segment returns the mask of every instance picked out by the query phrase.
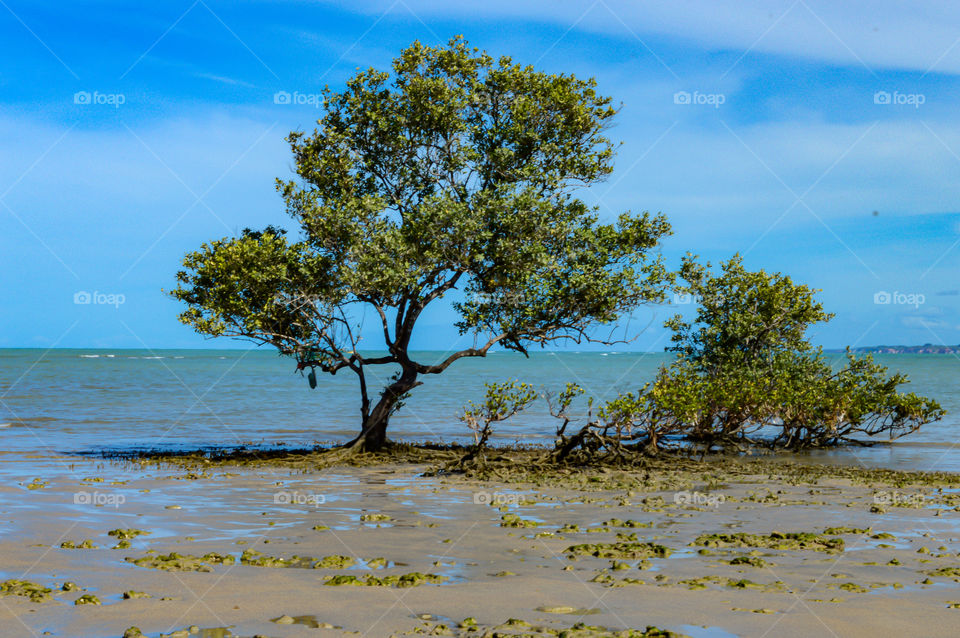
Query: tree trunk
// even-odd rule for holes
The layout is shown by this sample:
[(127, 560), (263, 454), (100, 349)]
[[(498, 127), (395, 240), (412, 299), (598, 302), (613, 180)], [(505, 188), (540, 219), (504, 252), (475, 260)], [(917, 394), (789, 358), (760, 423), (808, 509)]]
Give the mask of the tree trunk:
[(376, 451), (382, 449), (386, 442), (386, 430), (388, 425), (389, 415), (382, 417), (375, 421), (370, 417), (364, 425), (361, 434), (351, 445), (361, 448), (364, 451)]
[(387, 443), (386, 432), (388, 425), (389, 419), (397, 404), (410, 389), (422, 384), (416, 380), (416, 372), (412, 370), (404, 370), (400, 377), (384, 389), (380, 399), (369, 414), (364, 420), (360, 435), (348, 444), (347, 447), (364, 451), (377, 451), (383, 448)]

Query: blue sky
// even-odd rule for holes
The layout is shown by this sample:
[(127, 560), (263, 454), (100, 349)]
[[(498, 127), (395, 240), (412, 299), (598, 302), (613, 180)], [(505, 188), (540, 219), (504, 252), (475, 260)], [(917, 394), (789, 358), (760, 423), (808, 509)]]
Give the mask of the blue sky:
[[(678, 0), (662, 2), (452, 2), (402, 0), (378, 2), (220, 2), (208, 0), (141, 3), (1, 0), (0, 10), (0, 249), (2, 253), (0, 347), (237, 347), (237, 342), (207, 342), (176, 322), (177, 304), (160, 293), (171, 286), (182, 255), (205, 241), (272, 223), (290, 227), (272, 183), (291, 174), (291, 159), (283, 138), (290, 130), (311, 128), (320, 114), (312, 98), (327, 84), (336, 89), (359, 67), (386, 68), (399, 50), (416, 39), (437, 45), (460, 33), (476, 46), (552, 71), (592, 77), (623, 106), (612, 135), (621, 142), (615, 175), (584, 195), (608, 217), (624, 210), (663, 211), (675, 228), (662, 250), (673, 267), (687, 250), (716, 261), (742, 251), (749, 267), (782, 271), (816, 288), (835, 319), (813, 335), (823, 346), (960, 342), (960, 281), (960, 116), (956, 110), (960, 68), (960, 6), (946, 3)], [(444, 350), (456, 338), (449, 309), (437, 308), (426, 315), (415, 345)], [(639, 310), (631, 326), (647, 326), (632, 349), (660, 349), (666, 338), (658, 324), (675, 309), (664, 307)], [(84, 290), (103, 303), (76, 304), (73, 297)], [(298, 104), (276, 104), (274, 94), (288, 92)]]

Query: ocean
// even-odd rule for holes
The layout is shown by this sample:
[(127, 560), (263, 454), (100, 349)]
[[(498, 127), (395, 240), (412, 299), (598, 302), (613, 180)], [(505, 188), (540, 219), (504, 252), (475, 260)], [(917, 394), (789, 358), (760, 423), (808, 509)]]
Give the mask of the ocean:
[[(94, 453), (107, 450), (152, 449), (187, 449), (249, 445), (303, 446), (344, 441), (356, 434), (359, 426), (359, 391), (355, 375), (345, 370), (334, 376), (318, 375), (318, 387), (312, 391), (291, 360), (268, 350), (188, 350), (0, 349), (0, 450), (18, 453)], [(556, 393), (568, 382), (577, 382), (599, 401), (642, 387), (672, 355), (617, 352), (535, 352), (529, 358), (500, 351), (483, 358), (457, 360), (444, 374), (426, 376), (391, 423), (389, 437), (402, 440), (443, 442), (470, 441), (470, 433), (457, 417), (466, 402), (482, 400), (485, 382), (514, 378)], [(905, 469), (960, 471), (960, 448), (954, 447), (960, 414), (960, 358), (953, 355), (876, 355), (879, 362), (910, 377), (909, 390), (938, 399), (948, 412), (946, 418), (890, 445), (799, 454), (798, 458), (818, 462), (849, 463)], [(494, 443), (550, 443), (557, 425), (541, 399), (533, 408), (495, 427)], [(386, 368), (368, 376), (373, 398), (394, 371)], [(444, 358), (443, 352), (420, 352), (414, 357), (427, 364)]]

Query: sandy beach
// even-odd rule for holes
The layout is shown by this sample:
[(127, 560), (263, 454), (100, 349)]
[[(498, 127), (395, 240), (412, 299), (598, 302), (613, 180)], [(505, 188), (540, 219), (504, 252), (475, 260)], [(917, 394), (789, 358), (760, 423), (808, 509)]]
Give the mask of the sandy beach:
[(131, 636), (135, 626), (146, 636), (505, 635), (621, 636), (658, 635), (652, 628), (695, 637), (758, 636), (952, 636), (960, 604), (956, 477), (821, 469), (808, 471), (797, 465), (729, 463), (693, 469), (571, 473), (530, 483), (467, 480), (456, 476), (421, 476), (428, 464), (310, 469), (309, 464), (179, 466), (4, 454), (0, 552), (5, 557), (0, 612), (4, 636)]

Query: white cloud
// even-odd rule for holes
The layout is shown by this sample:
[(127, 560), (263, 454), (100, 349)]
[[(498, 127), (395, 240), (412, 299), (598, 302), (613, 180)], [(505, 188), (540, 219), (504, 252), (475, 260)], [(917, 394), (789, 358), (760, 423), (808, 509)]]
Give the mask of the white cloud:
[[(793, 56), (845, 65), (863, 65), (872, 69), (900, 69), (960, 73), (960, 4), (927, 0), (900, 3), (893, 0), (656, 0), (601, 0), (585, 13), (590, 4), (539, 0), (489, 0), (480, 7), (473, 3), (452, 3), (445, 0), (411, 0), (407, 5), (423, 19), (449, 16), (476, 19), (525, 19), (555, 24), (565, 29), (576, 23), (577, 29), (633, 38), (631, 32), (642, 38), (664, 36), (696, 43), (710, 50), (752, 51)], [(361, 9), (378, 16), (391, 4), (388, 0), (360, 3)]]
[[(874, 209), (886, 215), (935, 213), (955, 210), (960, 197), (960, 161), (947, 147), (960, 150), (960, 125), (950, 122), (889, 121), (873, 123), (763, 123), (754, 125), (704, 128), (678, 124), (643, 159), (639, 159), (669, 124), (645, 125), (629, 133), (630, 144), (621, 149), (610, 191), (603, 200), (614, 211), (625, 209), (664, 211), (678, 226), (689, 226), (689, 231), (702, 236), (728, 236), (733, 233), (764, 231), (793, 205), (782, 221), (788, 225), (797, 220), (816, 223), (814, 214), (826, 221), (870, 215)], [(813, 214), (802, 203), (794, 205), (800, 195)]]

